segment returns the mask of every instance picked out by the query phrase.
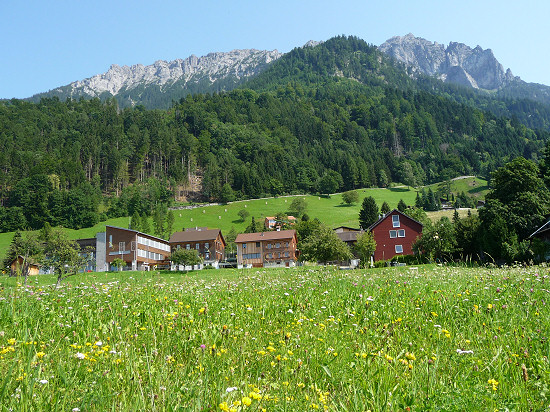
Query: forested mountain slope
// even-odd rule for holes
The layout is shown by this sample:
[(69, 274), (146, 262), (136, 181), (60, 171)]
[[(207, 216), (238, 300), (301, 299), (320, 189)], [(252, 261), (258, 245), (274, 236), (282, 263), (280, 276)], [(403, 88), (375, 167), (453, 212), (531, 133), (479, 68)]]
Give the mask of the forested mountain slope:
[(0, 198), (3, 206), (0, 210), (0, 230), (6, 231), (24, 227), (39, 228), (46, 222), (72, 227), (88, 226), (99, 220), (98, 205), (107, 194), (108, 215), (151, 214), (158, 206), (169, 202), (176, 187), (194, 175), (202, 175), (203, 199), (226, 200), (301, 192), (328, 193), (360, 187), (383, 186), (394, 180), (413, 185), (436, 182), (460, 175), (487, 175), (497, 167), (516, 156), (537, 157), (549, 133), (528, 128), (518, 121), (496, 116), (419, 87), (400, 66), (360, 39), (337, 37), (317, 46), (297, 49), (280, 58), (265, 71), (241, 89), (212, 95), (188, 95), (168, 110), (146, 110), (142, 107), (119, 109), (113, 98), (103, 102), (98, 99), (62, 102), (57, 99), (44, 99), (38, 104), (16, 100), (0, 103)]

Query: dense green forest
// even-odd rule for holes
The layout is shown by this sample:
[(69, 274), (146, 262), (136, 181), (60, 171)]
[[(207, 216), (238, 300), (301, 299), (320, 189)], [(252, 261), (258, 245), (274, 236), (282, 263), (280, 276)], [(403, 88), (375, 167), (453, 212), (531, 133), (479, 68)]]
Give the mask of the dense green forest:
[(105, 215), (114, 216), (151, 213), (160, 205), (166, 205), (173, 197), (171, 192), (192, 175), (201, 175), (204, 199), (225, 201), (288, 193), (328, 193), (361, 187), (384, 186), (396, 181), (414, 186), (445, 180), (459, 175), (474, 174), (487, 177), (498, 167), (518, 156), (536, 159), (549, 136), (548, 132), (529, 128), (517, 118), (499, 117), (438, 93), (431, 93), (408, 75), (402, 67), (385, 58), (373, 47), (356, 38), (337, 37), (318, 46), (296, 49), (279, 59), (264, 72), (241, 88), (225, 93), (187, 95), (167, 110), (147, 110), (142, 106), (120, 109), (114, 99), (71, 100), (43, 99), (38, 103), (13, 100), (0, 103), (0, 202), (0, 231), (41, 227), (46, 223), (75, 228), (89, 226)]

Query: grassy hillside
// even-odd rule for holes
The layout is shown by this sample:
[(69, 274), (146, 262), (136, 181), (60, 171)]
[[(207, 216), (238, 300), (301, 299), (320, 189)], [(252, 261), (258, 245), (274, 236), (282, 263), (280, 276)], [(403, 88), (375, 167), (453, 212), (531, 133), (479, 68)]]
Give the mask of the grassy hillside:
[[(472, 177), (461, 177), (450, 181), (450, 190), (455, 196), (463, 192), (474, 198), (481, 200), (485, 199), (485, 195), (489, 192), (489, 187), (487, 181), (478, 177)], [(430, 188), (434, 191), (440, 190), (444, 192), (445, 182), (440, 182), (425, 187)]]

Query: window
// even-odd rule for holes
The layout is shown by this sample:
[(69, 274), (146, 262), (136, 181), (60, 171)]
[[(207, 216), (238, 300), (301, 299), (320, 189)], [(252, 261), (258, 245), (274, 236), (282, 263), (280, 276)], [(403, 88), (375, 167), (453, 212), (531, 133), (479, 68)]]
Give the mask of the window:
[(125, 242), (119, 242), (119, 252), (124, 252), (125, 250)]
[(272, 248), (272, 244), (267, 244), (267, 248), (270, 249)]
[(405, 229), (402, 229), (398, 230), (398, 237), (403, 238), (405, 237)]
[(288, 251), (286, 252), (284, 252), (284, 255), (287, 259), (290, 255)]
[(195, 247), (198, 251), (199, 250), (200, 244), (198, 243), (196, 243)]
[(109, 247), (112, 248), (113, 246), (113, 242), (112, 244), (113, 240), (113, 236), (111, 235), (109, 235)]
[(180, 249), (181, 247), (182, 246), (178, 244), (177, 247), (177, 249)]
[(395, 253), (403, 253), (403, 246), (401, 245), (395, 245)]
[(275, 246), (276, 248), (280, 248), (280, 243), (276, 243)]
[(395, 230), (390, 230), (389, 233), (390, 234), (390, 238), (396, 238), (397, 236), (397, 231)]
[(209, 244), (207, 241), (205, 244), (205, 249), (209, 249)]
[(246, 244), (242, 244), (242, 249), (245, 250), (246, 248)]
[(286, 246), (288, 249), (289, 245), (289, 242), (286, 242), (285, 244), (285, 248)]
[(400, 227), (400, 219), (399, 215), (392, 215), (392, 220), (393, 226), (394, 228), (399, 227)]
[(256, 247), (259, 248), (260, 246), (260, 242), (256, 242)]

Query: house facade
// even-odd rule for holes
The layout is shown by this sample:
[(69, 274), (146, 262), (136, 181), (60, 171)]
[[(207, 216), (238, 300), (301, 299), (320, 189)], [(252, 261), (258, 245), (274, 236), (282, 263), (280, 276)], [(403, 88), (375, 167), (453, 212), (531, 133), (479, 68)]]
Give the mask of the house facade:
[(419, 222), (396, 209), (393, 210), (382, 217), (367, 229), (373, 233), (374, 240), (376, 241), (376, 250), (374, 254), (374, 260), (388, 260), (398, 255), (409, 255), (413, 254), (412, 246), (416, 241), (419, 236), (421, 236), (423, 225)]
[(199, 255), (203, 260), (204, 264), (213, 266), (219, 268), (219, 263), (225, 259), (225, 249), (226, 243), (220, 229), (210, 229), (203, 227), (189, 228), (184, 231), (176, 232), (170, 237), (169, 243), (172, 251), (180, 248), (197, 250)]
[(126, 269), (133, 270), (148, 270), (153, 267), (158, 266), (169, 266), (170, 246), (168, 241), (138, 231), (112, 226), (106, 226), (105, 238), (106, 244), (106, 262), (108, 266), (105, 270), (112, 269), (113, 260), (120, 258), (126, 262)]
[(297, 243), (297, 236), (295, 230), (284, 230), (280, 231), (239, 234), (235, 241), (237, 248), (237, 262), (238, 268), (249, 267), (290, 267), (295, 266), (298, 258)]

